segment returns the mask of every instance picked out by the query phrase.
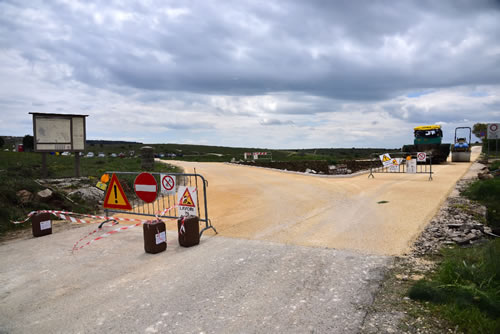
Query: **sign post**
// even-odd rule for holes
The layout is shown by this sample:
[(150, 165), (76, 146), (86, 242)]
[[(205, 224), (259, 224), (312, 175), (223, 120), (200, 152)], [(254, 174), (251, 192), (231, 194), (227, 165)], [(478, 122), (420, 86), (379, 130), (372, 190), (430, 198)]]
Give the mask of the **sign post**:
[(495, 140), (495, 155), (498, 155), (498, 140), (500, 137), (500, 123), (489, 123), (487, 126), (487, 142), (488, 146), (487, 153), (487, 160), (489, 159), (490, 151), (490, 142), (491, 140)]

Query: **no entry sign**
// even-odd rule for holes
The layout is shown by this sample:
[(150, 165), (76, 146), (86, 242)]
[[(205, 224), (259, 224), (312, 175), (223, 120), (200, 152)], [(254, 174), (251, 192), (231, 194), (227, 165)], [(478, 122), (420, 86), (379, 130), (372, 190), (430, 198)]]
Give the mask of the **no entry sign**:
[(149, 173), (143, 172), (136, 177), (134, 184), (134, 188), (136, 195), (146, 203), (150, 203), (155, 201), (157, 196), (157, 183), (153, 175)]
[(162, 174), (160, 175), (161, 185), (161, 193), (171, 195), (175, 194), (176, 190), (176, 176), (174, 175)]

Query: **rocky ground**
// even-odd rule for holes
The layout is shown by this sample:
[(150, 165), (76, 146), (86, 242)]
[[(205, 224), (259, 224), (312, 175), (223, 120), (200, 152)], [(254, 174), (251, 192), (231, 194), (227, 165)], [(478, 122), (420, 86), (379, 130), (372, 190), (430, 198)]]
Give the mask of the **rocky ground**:
[(345, 160), (336, 165), (329, 164), (327, 161), (318, 160), (308, 161), (270, 161), (259, 160), (255, 161), (240, 161), (239, 164), (285, 170), (313, 174), (334, 174), (332, 175), (341, 174), (350, 174), (370, 169), (370, 167), (380, 167), (381, 165), (380, 161), (376, 160), (375, 161), (369, 160)]
[(85, 201), (97, 204), (98, 205), (100, 200), (102, 202), (103, 195), (103, 191), (95, 187), (95, 182), (90, 182), (87, 177), (82, 177), (78, 178), (72, 178), (50, 179), (44, 179), (36, 180), (38, 184), (45, 186), (49, 189), (56, 190), (64, 193), (70, 198), (79, 198)]
[[(94, 214), (101, 212), (102, 208), (103, 191), (95, 187), (95, 183), (91, 181), (85, 176), (80, 178), (42, 179), (34, 180), (44, 189), (36, 193), (32, 193), (26, 190), (21, 190), (16, 193), (19, 203), (23, 204), (32, 201), (45, 203), (55, 210), (71, 211), (71, 206), (67, 201), (77, 205), (85, 204)], [(32, 232), (29, 227), (24, 229), (14, 230), (1, 236), (0, 243), (16, 239), (26, 239), (32, 237)], [(60, 220), (54, 217), (53, 224), (53, 233), (55, 233), (69, 229), (78, 228), (83, 225), (70, 223), (68, 221)]]
[(436, 268), (440, 249), (454, 245), (465, 247), (484, 242), (488, 239), (496, 236), (489, 227), (484, 225), (487, 211), (485, 207), (469, 200), (461, 196), (461, 192), (472, 182), (484, 173), (485, 166), (475, 162), (470, 170), (457, 184), (455, 188), (439, 211), (416, 240), (410, 253), (405, 256), (395, 258), (393, 265), (388, 269), (386, 276), (373, 303), (369, 308), (361, 333), (365, 334), (384, 333), (426, 333), (430, 334), (445, 333), (458, 333), (457, 329), (445, 321), (434, 315), (423, 303), (411, 300), (407, 295), (409, 288), (417, 281), (431, 273)]

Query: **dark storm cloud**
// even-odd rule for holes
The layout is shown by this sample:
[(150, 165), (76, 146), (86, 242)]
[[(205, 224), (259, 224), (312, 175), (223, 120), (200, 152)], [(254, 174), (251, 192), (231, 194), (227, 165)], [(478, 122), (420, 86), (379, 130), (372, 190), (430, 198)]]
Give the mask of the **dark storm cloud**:
[(195, 2), (159, 1), (115, 3), (106, 1), (62, 2), (29, 1), (17, 2), (0, 3), (0, 39), (2, 48), (16, 50), (36, 68), (49, 64), (64, 65), (70, 69), (67, 77), (53, 76), (47, 69), (46, 78), (53, 81), (74, 79), (92, 86), (110, 89), (126, 94), (129, 89), (148, 91), (174, 91), (204, 94), (256, 95), (280, 92), (294, 92), (347, 100), (378, 100), (393, 97), (407, 91), (463, 85), (498, 84), (500, 80), (500, 57), (499, 44), (500, 18), (498, 1), (306, 1), (201, 1)]

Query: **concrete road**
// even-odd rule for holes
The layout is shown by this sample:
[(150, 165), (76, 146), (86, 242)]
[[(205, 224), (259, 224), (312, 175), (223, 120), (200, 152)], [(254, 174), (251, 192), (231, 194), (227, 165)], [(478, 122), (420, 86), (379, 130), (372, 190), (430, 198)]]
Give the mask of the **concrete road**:
[[(190, 173), (194, 168), (208, 180), (209, 216), (220, 235), (231, 237), (273, 241), (287, 244), (357, 250), (363, 252), (384, 255), (399, 255), (408, 251), (410, 245), (437, 211), (458, 180), (470, 167), (471, 163), (450, 163), (433, 166), (433, 181), (428, 181), (429, 174), (376, 174), (374, 179), (361, 175), (351, 178), (325, 178), (287, 173), (266, 169), (217, 163), (174, 162)], [(473, 162), (480, 155), (479, 147), (474, 147), (472, 158)], [(379, 201), (388, 201), (382, 205)]]
[[(404, 252), (413, 238), (437, 209), (457, 180), (468, 168), (469, 164), (448, 164), (435, 168), (434, 181), (429, 182), (425, 175), (379, 175), (369, 180), (366, 175), (348, 179), (326, 179), (220, 164), (183, 164), (188, 171), (193, 166), (209, 180), (209, 214), (221, 235), (204, 234), (200, 245), (189, 249), (177, 247), (175, 232), (168, 231), (168, 251), (154, 255), (144, 254), (141, 228), (132, 229), (98, 241), (76, 252), (71, 252), (73, 244), (96, 227), (90, 226), (67, 230), (39, 238), (25, 238), (0, 244), (0, 333), (307, 333), (357, 333), (386, 267), (392, 260), (390, 255)], [(376, 204), (385, 199), (387, 204)]]

